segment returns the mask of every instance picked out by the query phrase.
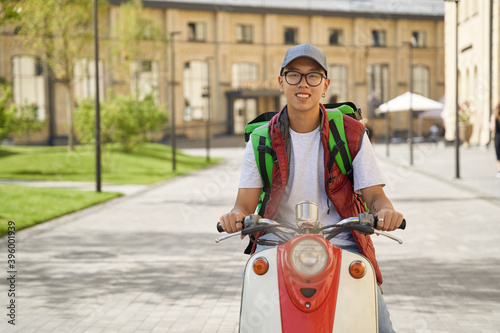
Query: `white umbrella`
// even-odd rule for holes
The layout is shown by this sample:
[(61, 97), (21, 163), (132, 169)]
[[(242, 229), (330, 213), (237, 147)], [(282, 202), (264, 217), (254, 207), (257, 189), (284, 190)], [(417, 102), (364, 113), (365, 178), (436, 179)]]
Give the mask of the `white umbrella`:
[(381, 104), (378, 108), (378, 113), (392, 112), (407, 111), (411, 109), (415, 111), (420, 111), (436, 109), (442, 109), (444, 104), (414, 93), (407, 92), (385, 103)]

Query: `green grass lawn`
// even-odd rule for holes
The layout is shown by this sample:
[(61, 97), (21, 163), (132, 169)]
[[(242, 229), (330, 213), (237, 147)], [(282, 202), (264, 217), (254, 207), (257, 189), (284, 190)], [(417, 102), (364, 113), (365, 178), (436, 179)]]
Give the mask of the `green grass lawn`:
[(18, 230), (85, 208), (121, 195), (120, 193), (86, 191), (70, 189), (46, 188), (34, 187), (0, 184), (0, 236), (6, 234), (8, 221), (14, 221)]
[[(73, 152), (68, 152), (66, 147), (34, 147), (0, 146), (0, 179), (43, 180), (95, 182), (95, 153), (92, 147), (86, 146), (77, 146)], [(102, 154), (102, 182), (113, 184), (151, 184), (171, 178), (175, 176), (188, 173), (221, 161), (212, 158), (210, 163), (207, 163), (205, 157), (196, 157), (187, 155), (181, 152), (176, 153), (176, 172), (172, 172), (172, 151), (170, 146), (155, 144), (144, 144), (134, 153), (124, 153), (114, 146), (104, 148)]]
[[(68, 152), (66, 147), (44, 147), (0, 146), (0, 179), (37, 180), (70, 181), (95, 182), (95, 153), (92, 147), (77, 146), (73, 152)], [(89, 191), (19, 186), (0, 183), (0, 235), (5, 235), (9, 219), (15, 221), (17, 230), (75, 211), (85, 208), (121, 195), (117, 193), (100, 193)], [(117, 184), (152, 184), (205, 167), (221, 161), (213, 158), (207, 163), (205, 157), (197, 157), (186, 155), (179, 151), (176, 155), (176, 172), (172, 172), (172, 152), (171, 147), (157, 144), (145, 144), (135, 152), (126, 153), (113, 146), (104, 148), (102, 155), (102, 183)]]

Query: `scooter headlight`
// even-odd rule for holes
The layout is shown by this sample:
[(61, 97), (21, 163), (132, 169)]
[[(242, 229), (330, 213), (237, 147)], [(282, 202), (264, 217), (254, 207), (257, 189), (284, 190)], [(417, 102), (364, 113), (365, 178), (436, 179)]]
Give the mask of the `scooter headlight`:
[(313, 239), (306, 239), (298, 242), (291, 250), (291, 261), (294, 268), (303, 275), (315, 275), (322, 271), (326, 266), (328, 258), (327, 250), (321, 242)]

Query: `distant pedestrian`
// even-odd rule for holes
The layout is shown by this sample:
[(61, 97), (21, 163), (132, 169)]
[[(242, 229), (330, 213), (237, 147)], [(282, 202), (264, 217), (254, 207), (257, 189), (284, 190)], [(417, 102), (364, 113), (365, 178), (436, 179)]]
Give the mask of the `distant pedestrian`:
[(491, 117), (490, 124), (490, 128), (491, 130), (494, 134), (494, 139), (495, 147), (497, 162), (497, 172), (496, 177), (500, 179), (500, 104), (498, 104), (496, 108), (494, 110)]

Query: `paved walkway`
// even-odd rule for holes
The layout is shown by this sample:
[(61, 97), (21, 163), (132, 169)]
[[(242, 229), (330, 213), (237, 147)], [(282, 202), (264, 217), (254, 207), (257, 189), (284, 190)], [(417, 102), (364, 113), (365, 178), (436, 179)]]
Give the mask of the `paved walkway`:
[[(247, 257), (241, 253), (246, 241), (234, 239), (216, 245), (213, 240), (217, 235), (214, 228), (219, 216), (231, 208), (235, 197), (243, 148), (212, 149), (213, 156), (224, 156), (229, 159), (225, 163), (157, 185), (136, 194), (123, 197), (16, 233), (17, 268), (16, 293), (16, 327), (9, 325), (6, 306), (8, 301), (6, 278), (0, 285), (0, 303), (5, 313), (0, 318), (0, 332), (236, 332), (241, 284), (241, 272)], [(498, 289), (500, 237), (500, 192), (500, 179), (495, 179), (494, 152), (474, 149), (464, 150), (463, 179), (454, 180), (453, 149), (420, 146), (422, 157), (412, 168), (398, 164), (405, 158), (405, 146), (391, 146), (391, 159), (385, 159), (385, 146), (376, 146), (376, 151), (381, 157), (380, 163), (388, 179), (386, 190), (397, 209), (405, 213), (408, 223), (408, 230), (396, 232), (405, 242), (402, 246), (383, 237), (373, 237), (385, 279), (384, 286), (385, 295), (397, 332), (500, 332), (500, 293)], [(0, 254), (3, 276), (7, 278), (7, 240), (4, 236), (0, 241)], [(203, 154), (203, 148), (189, 152)]]
[[(21, 185), (25, 186), (40, 187), (49, 187), (58, 188), (77, 189), (91, 191), (96, 191), (96, 184), (91, 182), (56, 181), (27, 180), (22, 180), (0, 179), (0, 183)], [(150, 187), (146, 185), (116, 184), (101, 184), (101, 192), (117, 192), (122, 193), (125, 195), (130, 195), (134, 194), (139, 193), (149, 188)]]

